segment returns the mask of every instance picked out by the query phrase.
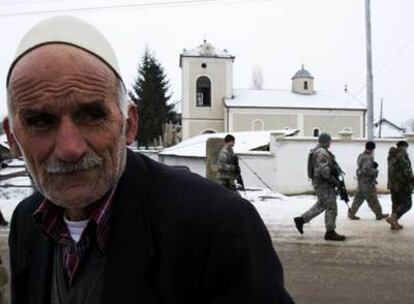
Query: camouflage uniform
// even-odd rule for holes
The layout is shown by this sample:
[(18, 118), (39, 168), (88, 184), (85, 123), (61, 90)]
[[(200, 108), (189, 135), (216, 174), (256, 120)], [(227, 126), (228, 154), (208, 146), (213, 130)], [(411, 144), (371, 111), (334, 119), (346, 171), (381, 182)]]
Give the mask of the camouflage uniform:
[(376, 214), (377, 218), (382, 218), (382, 208), (379, 202), (377, 194), (376, 185), (376, 181), (379, 172), (375, 165), (374, 159), (372, 154), (365, 151), (358, 156), (357, 163), (358, 167), (357, 172), (358, 184), (358, 188), (351, 207), (351, 211), (354, 215), (358, 211), (364, 200), (366, 200), (371, 210)]
[(335, 161), (334, 156), (326, 149), (318, 145), (310, 152), (312, 153), (313, 173), (312, 183), (317, 196), (317, 200), (316, 204), (303, 214), (302, 217), (305, 223), (309, 222), (318, 215), (325, 211), (325, 223), (327, 231), (334, 231), (336, 227), (337, 209), (337, 205), (335, 189), (337, 182), (332, 176), (334, 163)]
[(398, 219), (412, 207), (412, 194), (414, 178), (410, 160), (407, 152), (400, 148), (392, 147), (389, 152), (388, 161), (388, 187), (391, 191), (392, 205), (392, 213), (397, 215)]
[(236, 190), (235, 182), (236, 178), (235, 157), (234, 153), (232, 148), (224, 146), (219, 152), (217, 161), (218, 167), (218, 179), (220, 184), (228, 189), (233, 191)]

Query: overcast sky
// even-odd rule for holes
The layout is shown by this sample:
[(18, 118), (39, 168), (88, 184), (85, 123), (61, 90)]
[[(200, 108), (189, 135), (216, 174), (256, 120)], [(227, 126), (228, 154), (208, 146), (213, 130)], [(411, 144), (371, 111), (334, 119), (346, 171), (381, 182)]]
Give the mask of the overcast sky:
[[(226, 49), (236, 57), (234, 64), (234, 88), (251, 88), (253, 68), (258, 65), (262, 68), (265, 89), (290, 89), (290, 79), (303, 63), (315, 78), (315, 90), (341, 91), (347, 83), (349, 91), (365, 105), (366, 101), (365, 81), (366, 77), (364, 7), (364, 0), (334, 0), (214, 1), (199, 3), (195, 0), (182, 1), (164, 0), (123, 1), (59, 0), (0, 0), (0, 76), (1, 80), (0, 101), (0, 116), (6, 115), (5, 79), (7, 71), (19, 41), (27, 30), (39, 21), (49, 16), (60, 15), (71, 15), (87, 20), (100, 29), (112, 44), (118, 57), (125, 82), (129, 87), (135, 77), (139, 60), (145, 47), (152, 49), (163, 66), (170, 81), (174, 102), (181, 99), (181, 71), (179, 67), (179, 55), (183, 48), (191, 49), (199, 45), (205, 37), (216, 47)], [(384, 97), (384, 116), (399, 124), (414, 116), (414, 0), (371, 0), (372, 14), (375, 113), (378, 118), (380, 101)], [(169, 4), (143, 6), (139, 4), (171, 2)], [(127, 4), (123, 7), (101, 8), (120, 4)], [(79, 9), (98, 7), (94, 9)]]

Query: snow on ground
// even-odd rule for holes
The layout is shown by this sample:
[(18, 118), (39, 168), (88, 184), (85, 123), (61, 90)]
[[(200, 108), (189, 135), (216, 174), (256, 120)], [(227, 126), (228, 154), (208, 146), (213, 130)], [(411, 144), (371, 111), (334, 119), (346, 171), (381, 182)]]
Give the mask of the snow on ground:
[[(22, 199), (26, 197), (32, 193), (32, 188), (30, 188), (30, 179), (26, 176), (20, 176), (4, 180), (0, 180), (0, 200), (0, 209), (6, 219), (6, 220), (10, 220), (12, 214), (16, 206)], [(15, 159), (9, 161), (4, 161), (7, 167), (0, 169), (0, 176), (3, 176), (20, 172), (25, 171), (24, 164), (23, 160)], [(17, 186), (19, 187), (12, 187)]]
[[(293, 218), (300, 215), (313, 205), (316, 201), (316, 197), (311, 195), (291, 196), (285, 196), (268, 189), (254, 188), (247, 188), (246, 192), (241, 192), (241, 195), (253, 204), (266, 224), (273, 240), (277, 242), (317, 242), (322, 241), (322, 236), (324, 232), (324, 216), (323, 214), (314, 219), (311, 223), (305, 225), (305, 236), (300, 235), (296, 230), (293, 223)], [(384, 239), (389, 236), (389, 225), (384, 221), (376, 221), (373, 213), (372, 213), (365, 202), (358, 213), (362, 219), (359, 221), (350, 221), (347, 217), (347, 208), (346, 204), (338, 199), (338, 210), (337, 231), (345, 234), (362, 245), (371, 240), (364, 240), (363, 235), (367, 233), (371, 235), (379, 235), (383, 234)], [(31, 194), (31, 188), (16, 188), (10, 187), (6, 188), (0, 187), (0, 209), (7, 220), (10, 220), (12, 214), (15, 207), (22, 199)], [(414, 231), (414, 212), (410, 211), (400, 220), (405, 227), (404, 231), (400, 233), (400, 241), (409, 241), (406, 237)], [(390, 195), (381, 195), (380, 198), (384, 213), (390, 212), (391, 206), (391, 202)], [(7, 183), (18, 185), (30, 185), (28, 177), (19, 177), (7, 181)], [(5, 184), (3, 180), (0, 184)]]
[[(248, 191), (240, 193), (255, 206), (265, 223), (268, 229), (275, 246), (282, 243), (292, 243), (322, 245), (327, 243), (322, 239), (325, 232), (324, 214), (320, 215), (304, 226), (305, 235), (300, 235), (296, 229), (293, 220), (294, 217), (299, 216), (311, 207), (316, 201), (316, 197), (312, 195), (288, 196), (284, 196), (265, 189), (254, 189), (254, 191)], [(400, 222), (405, 228), (401, 231), (391, 231), (389, 225), (385, 220), (377, 221), (375, 216), (369, 208), (366, 202), (362, 205), (357, 215), (362, 219), (358, 221), (352, 221), (347, 218), (348, 207), (344, 202), (338, 199), (338, 207), (337, 232), (347, 236), (347, 242), (334, 245), (347, 246), (374, 247), (386, 243), (391, 247), (399, 248), (400, 252), (408, 254), (412, 250), (414, 226), (414, 212), (411, 210), (403, 216)], [(380, 195), (379, 198), (385, 214), (391, 212), (391, 199), (390, 195)]]

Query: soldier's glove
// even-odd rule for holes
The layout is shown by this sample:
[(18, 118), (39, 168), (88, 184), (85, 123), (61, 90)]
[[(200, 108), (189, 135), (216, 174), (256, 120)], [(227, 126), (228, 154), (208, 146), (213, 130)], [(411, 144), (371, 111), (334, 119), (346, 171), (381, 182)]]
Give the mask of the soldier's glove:
[(336, 179), (337, 178), (331, 177), (329, 181), (335, 188), (340, 186), (340, 182)]

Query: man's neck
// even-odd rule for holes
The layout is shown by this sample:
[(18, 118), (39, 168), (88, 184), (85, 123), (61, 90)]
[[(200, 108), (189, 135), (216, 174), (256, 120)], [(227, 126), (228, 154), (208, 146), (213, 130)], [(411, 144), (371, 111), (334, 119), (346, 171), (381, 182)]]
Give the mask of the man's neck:
[(68, 220), (73, 221), (77, 221), (86, 220), (88, 217), (88, 215), (84, 207), (81, 209), (65, 209), (65, 216)]

